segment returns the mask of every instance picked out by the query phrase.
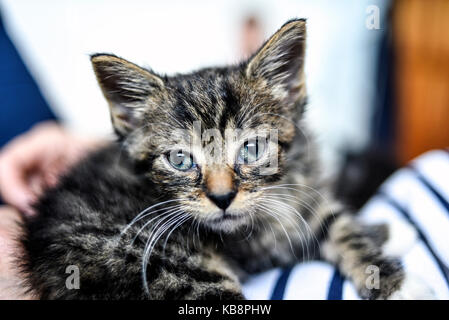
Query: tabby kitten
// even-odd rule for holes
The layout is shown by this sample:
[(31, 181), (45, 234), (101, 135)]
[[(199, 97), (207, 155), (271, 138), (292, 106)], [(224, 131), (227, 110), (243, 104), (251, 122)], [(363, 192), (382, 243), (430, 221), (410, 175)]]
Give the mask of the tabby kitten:
[[(411, 292), (399, 259), (383, 253), (383, 244), (389, 238), (387, 226), (364, 226), (331, 196), (328, 185), (320, 182), (318, 162), (302, 119), (307, 97), (304, 78), (305, 19), (287, 21), (248, 61), (235, 66), (205, 69), (185, 75), (161, 76), (113, 55), (97, 54), (90, 57), (101, 89), (109, 103), (112, 121), (119, 141), (90, 155), (63, 178), (57, 187), (48, 190), (36, 206), (40, 215), (26, 222), (24, 245), (26, 253), (24, 267), (29, 287), (43, 299), (243, 299), (241, 284), (247, 275), (278, 266), (290, 265), (302, 260), (323, 259), (334, 263), (353, 281), (361, 296), (368, 299), (403, 297)], [(367, 268), (372, 264), (380, 269), (380, 284), (372, 289), (366, 288)], [(67, 286), (68, 270), (79, 270), (79, 289)], [(413, 292), (406, 297), (420, 297), (421, 292)]]

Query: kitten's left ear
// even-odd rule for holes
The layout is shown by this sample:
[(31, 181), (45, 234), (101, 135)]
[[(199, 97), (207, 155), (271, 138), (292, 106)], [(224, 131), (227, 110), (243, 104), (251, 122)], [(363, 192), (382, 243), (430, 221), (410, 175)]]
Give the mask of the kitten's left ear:
[(245, 69), (246, 77), (265, 80), (276, 92), (282, 92), (282, 95), (288, 97), (288, 100), (293, 102), (299, 99), (305, 89), (303, 71), (304, 73), (304, 62), (306, 29), (306, 21), (303, 19), (292, 20), (286, 23), (267, 41), (262, 46), (248, 61)]
[(108, 54), (96, 54), (90, 57), (98, 81), (105, 97), (109, 104), (112, 122), (117, 133), (124, 137), (134, 130), (142, 126), (145, 113), (148, 108), (148, 98), (164, 88), (164, 83), (162, 79), (153, 73), (134, 64), (124, 59)]

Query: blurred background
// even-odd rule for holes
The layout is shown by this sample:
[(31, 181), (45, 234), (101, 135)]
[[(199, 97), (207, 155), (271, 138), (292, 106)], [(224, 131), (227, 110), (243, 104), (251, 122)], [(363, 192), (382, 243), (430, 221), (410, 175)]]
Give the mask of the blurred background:
[(343, 1), (321, 0), (272, 1), (226, 0), (215, 1), (199, 0), (190, 1), (170, 0), (161, 1), (73, 0), (0, 0), (1, 25), (0, 44), (0, 147), (16, 135), (28, 130), (37, 121), (54, 118), (76, 132), (94, 135), (112, 135), (107, 105), (97, 85), (89, 60), (89, 55), (98, 52), (112, 53), (162, 73), (186, 72), (201, 67), (235, 63), (246, 57), (285, 22), (294, 17), (308, 18), (306, 72), (309, 97), (308, 120), (320, 145), (327, 173), (338, 177), (337, 189), (339, 196), (359, 208), (389, 174), (416, 156), (430, 149), (448, 147), (449, 141), (449, 0), (424, 1), (420, 0), (347, 0)]

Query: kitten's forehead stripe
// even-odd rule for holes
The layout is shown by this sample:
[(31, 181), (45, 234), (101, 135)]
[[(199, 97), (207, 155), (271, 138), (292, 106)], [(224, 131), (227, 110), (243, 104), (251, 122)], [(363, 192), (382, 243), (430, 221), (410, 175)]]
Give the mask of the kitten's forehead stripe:
[(193, 123), (195, 121), (201, 121), (204, 126), (212, 128), (217, 126), (216, 115), (223, 106), (218, 105), (219, 99), (219, 91), (216, 84), (217, 79), (209, 75), (192, 74), (192, 75), (177, 76), (171, 79), (170, 84), (175, 90), (171, 91), (174, 97), (175, 104), (173, 107), (177, 115), (177, 118), (181, 121)]
[(169, 91), (172, 96), (173, 104), (172, 108), (174, 112), (176, 119), (182, 122), (191, 124), (195, 121), (200, 121), (204, 129), (214, 128), (218, 128), (223, 134), (229, 122), (234, 123), (238, 114), (241, 109), (241, 105), (237, 90), (234, 88), (239, 86), (238, 80), (233, 69), (227, 70), (208, 69), (188, 75), (181, 75), (168, 79), (168, 86), (174, 89)]
[(220, 115), (219, 128), (222, 134), (224, 135), (224, 132), (228, 126), (226, 125), (230, 122), (233, 122), (236, 118), (238, 113), (241, 109), (240, 102), (235, 92), (231, 89), (231, 85), (227, 82), (222, 88), (222, 93), (221, 97), (223, 102), (223, 107), (222, 111)]
[(205, 129), (214, 128), (218, 129), (223, 133), (230, 123), (235, 123), (237, 128), (248, 127), (255, 128), (265, 123), (273, 123), (277, 121), (273, 115), (278, 114), (289, 114), (288, 110), (273, 99), (271, 93), (266, 88), (260, 87), (258, 83), (254, 83), (254, 88), (243, 83), (237, 72), (230, 70), (226, 73), (222, 71), (222, 76), (218, 76), (212, 69), (187, 75), (178, 76), (170, 79), (169, 83), (174, 89), (170, 91), (173, 103), (172, 108), (177, 119), (182, 122), (191, 124), (195, 121), (200, 121)]

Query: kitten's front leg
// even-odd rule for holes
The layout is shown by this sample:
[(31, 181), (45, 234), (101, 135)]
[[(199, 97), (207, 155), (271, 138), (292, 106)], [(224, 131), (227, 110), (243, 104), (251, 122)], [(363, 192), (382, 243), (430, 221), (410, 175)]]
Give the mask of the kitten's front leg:
[(379, 226), (373, 226), (363, 225), (350, 214), (343, 213), (338, 215), (330, 226), (327, 236), (321, 247), (322, 254), (325, 259), (337, 265), (343, 274), (352, 280), (362, 298), (369, 299), (426, 299), (433, 297), (429, 289), (419, 280), (411, 277), (404, 272), (400, 260), (394, 257), (386, 255), (383, 251), (381, 229)]

